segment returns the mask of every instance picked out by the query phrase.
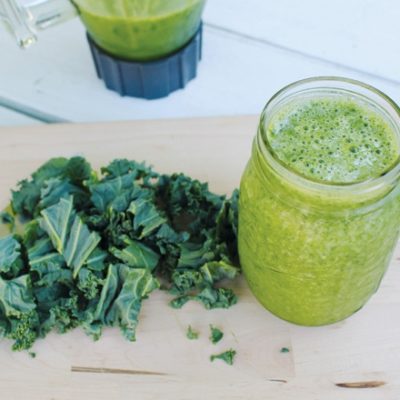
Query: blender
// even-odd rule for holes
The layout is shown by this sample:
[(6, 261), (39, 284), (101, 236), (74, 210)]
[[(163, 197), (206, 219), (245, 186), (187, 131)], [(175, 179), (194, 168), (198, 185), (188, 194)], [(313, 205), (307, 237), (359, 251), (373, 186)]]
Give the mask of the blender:
[(196, 77), (198, 66), (202, 53), (202, 30), (201, 17), (207, 0), (0, 0), (0, 17), (15, 37), (21, 47), (26, 48), (36, 42), (38, 32), (78, 15), (86, 27), (88, 41), (98, 75), (105, 83), (106, 87), (117, 92), (121, 95), (153, 99), (164, 97), (178, 89), (184, 88), (189, 81)]

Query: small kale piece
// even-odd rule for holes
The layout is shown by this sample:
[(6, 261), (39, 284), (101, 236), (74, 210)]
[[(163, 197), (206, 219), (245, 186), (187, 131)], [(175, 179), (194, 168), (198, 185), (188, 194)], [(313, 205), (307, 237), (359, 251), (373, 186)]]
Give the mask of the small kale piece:
[(78, 279), (77, 288), (83, 293), (84, 297), (88, 300), (96, 299), (102, 287), (103, 281), (101, 278), (92, 271), (86, 268), (81, 268), (78, 275)]
[(210, 330), (211, 332), (210, 337), (210, 341), (214, 344), (218, 343), (223, 338), (224, 334), (221, 330), (216, 327), (215, 327), (212, 325), (210, 325)]
[(186, 336), (189, 340), (197, 340), (199, 337), (199, 333), (193, 330), (190, 324), (187, 329)]
[(225, 363), (229, 365), (233, 365), (235, 356), (236, 356), (236, 351), (232, 349), (229, 350), (217, 355), (211, 355), (210, 357), (210, 361), (212, 362), (215, 360), (221, 360), (225, 362)]
[(280, 351), (280, 353), (289, 353), (290, 351), (290, 349), (286, 347), (282, 347)]

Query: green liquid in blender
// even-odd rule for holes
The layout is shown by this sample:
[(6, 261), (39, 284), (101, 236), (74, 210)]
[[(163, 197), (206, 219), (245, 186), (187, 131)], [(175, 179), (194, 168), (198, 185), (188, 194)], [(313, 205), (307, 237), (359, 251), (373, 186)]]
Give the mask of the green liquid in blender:
[(83, 0), (72, 0), (80, 12), (80, 16), (90, 35), (97, 45), (107, 52), (122, 59), (148, 61), (161, 58), (178, 50), (190, 41), (199, 27), (206, 0)]

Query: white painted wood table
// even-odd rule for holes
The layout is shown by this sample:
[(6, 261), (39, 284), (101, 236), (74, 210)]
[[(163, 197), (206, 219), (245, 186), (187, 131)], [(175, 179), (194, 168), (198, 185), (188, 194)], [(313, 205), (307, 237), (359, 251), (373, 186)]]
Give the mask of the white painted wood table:
[[(316, 75), (338, 75), (356, 78), (376, 86), (398, 101), (400, 100), (400, 48), (399, 39), (400, 3), (396, 0), (337, 0), (329, 2), (314, 0), (209, 0), (204, 17), (205, 25), (204, 56), (197, 79), (183, 91), (176, 92), (166, 99), (155, 101), (121, 98), (117, 94), (107, 91), (96, 77), (81, 23), (77, 19), (43, 33), (36, 46), (27, 51), (20, 51), (5, 30), (0, 31), (0, 46), (2, 54), (0, 66), (0, 105), (45, 122), (65, 120), (75, 122), (247, 114), (258, 114), (268, 98), (282, 86), (295, 80)], [(1, 111), (0, 125), (25, 124), (28, 119)]]

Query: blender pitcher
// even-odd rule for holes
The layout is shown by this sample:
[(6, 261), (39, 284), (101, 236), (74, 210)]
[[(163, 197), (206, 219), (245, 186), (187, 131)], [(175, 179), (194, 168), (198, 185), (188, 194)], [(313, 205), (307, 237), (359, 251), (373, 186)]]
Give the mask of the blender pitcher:
[(152, 99), (166, 96), (173, 91), (186, 86), (187, 82), (196, 76), (198, 63), (201, 58), (202, 35), (201, 18), (206, 0), (24, 0), (0, 0), (0, 17), (16, 38), (21, 47), (26, 48), (35, 42), (39, 31), (78, 15), (87, 29), (88, 40), (99, 78), (103, 79), (107, 87), (123, 95)]

